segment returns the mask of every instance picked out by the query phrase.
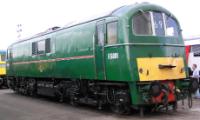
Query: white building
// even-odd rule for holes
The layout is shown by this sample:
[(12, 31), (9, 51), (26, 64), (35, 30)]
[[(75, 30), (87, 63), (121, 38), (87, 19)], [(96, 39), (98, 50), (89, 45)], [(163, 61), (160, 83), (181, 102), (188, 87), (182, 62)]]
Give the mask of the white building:
[(186, 39), (184, 41), (186, 48), (186, 56), (188, 60), (188, 66), (191, 67), (192, 67), (193, 64), (197, 64), (198, 69), (200, 70), (200, 37), (196, 37), (192, 38)]

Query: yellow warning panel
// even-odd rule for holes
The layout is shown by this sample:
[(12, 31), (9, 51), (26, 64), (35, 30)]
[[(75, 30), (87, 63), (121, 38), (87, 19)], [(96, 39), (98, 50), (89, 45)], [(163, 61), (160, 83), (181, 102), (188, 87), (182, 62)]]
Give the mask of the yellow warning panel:
[(151, 58), (137, 58), (138, 71), (139, 75), (140, 81), (146, 81), (163, 80), (171, 80), (175, 79), (186, 78), (185, 68), (184, 63), (184, 61), (182, 57), (175, 57), (177, 58), (171, 57), (153, 57)]
[(5, 62), (0, 61), (0, 76), (4, 76), (6, 73), (6, 69)]

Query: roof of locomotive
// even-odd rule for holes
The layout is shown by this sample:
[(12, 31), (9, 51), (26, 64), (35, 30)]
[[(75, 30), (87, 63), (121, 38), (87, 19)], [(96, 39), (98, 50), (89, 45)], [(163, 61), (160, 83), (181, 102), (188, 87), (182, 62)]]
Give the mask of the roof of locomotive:
[(113, 16), (120, 17), (128, 15), (133, 15), (133, 14), (138, 12), (139, 11), (152, 11), (150, 10), (156, 11), (160, 11), (165, 13), (175, 18), (176, 20), (176, 17), (170, 12), (164, 8), (160, 6), (154, 4), (150, 4), (150, 3), (145, 2), (143, 3), (137, 3), (130, 5), (126, 5), (118, 8), (110, 12), (107, 12), (106, 14), (99, 16), (94, 17), (89, 19), (90, 20), (86, 20), (70, 24), (66, 25), (68, 26), (63, 27), (59, 28), (61, 27), (53, 27), (43, 32), (37, 34), (25, 39), (18, 41), (14, 43), (9, 46), (10, 47), (15, 44), (35, 38), (49, 34), (58, 31), (69, 28), (82, 24), (90, 22), (97, 20), (102, 19), (106, 17)]
[(117, 9), (113, 12), (112, 13), (113, 16), (117, 16), (132, 15), (138, 13), (140, 11), (144, 12), (147, 11), (158, 11), (163, 12), (175, 18), (176, 20), (176, 18), (171, 12), (164, 8), (158, 5), (152, 4), (145, 2), (143, 3), (138, 4), (140, 3), (138, 3), (130, 5), (124, 6), (119, 9)]

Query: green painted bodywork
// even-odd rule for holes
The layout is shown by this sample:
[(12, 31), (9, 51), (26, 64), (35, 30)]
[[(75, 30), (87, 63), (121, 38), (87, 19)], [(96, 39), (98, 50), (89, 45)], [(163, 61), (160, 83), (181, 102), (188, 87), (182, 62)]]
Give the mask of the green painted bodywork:
[[(145, 4), (138, 4), (126, 6), (120, 8), (114, 11), (110, 14), (96, 19), (68, 27), (60, 29), (19, 42), (12, 44), (7, 50), (12, 52), (12, 58), (9, 58), (7, 62), (8, 62), (7, 72), (8, 76), (31, 77), (41, 77), (62, 78), (83, 79), (94, 80), (117, 81), (127, 82), (129, 85), (131, 96), (133, 106), (134, 105), (143, 104), (141, 100), (141, 95), (138, 90), (136, 83), (137, 83), (139, 79), (136, 58), (140, 57), (177, 57), (177, 56), (185, 58), (183, 41), (180, 33), (178, 37), (146, 36), (139, 36), (135, 35), (132, 29), (132, 17), (137, 14), (139, 10), (148, 11), (160, 11), (165, 13), (175, 18), (170, 12), (163, 8), (155, 5), (149, 4), (143, 3)], [(105, 43), (103, 47), (98, 46), (96, 36), (96, 25), (99, 20), (104, 20), (106, 28), (106, 24), (113, 21), (117, 21), (118, 25), (118, 34), (117, 36), (118, 40), (116, 44), (109, 45)], [(49, 53), (37, 56), (32, 55), (32, 42), (46, 39), (51, 37), (51, 47), (52, 51)], [(84, 59), (75, 59), (58, 61), (37, 63), (23, 64), (14, 64), (20, 62), (27, 62), (43, 60), (47, 60), (59, 58), (66, 58), (75, 57), (78, 56), (93, 56), (95, 57)], [(111, 53), (118, 53), (118, 59), (108, 59), (108, 55)], [(106, 30), (105, 31), (105, 37), (106, 35)]]

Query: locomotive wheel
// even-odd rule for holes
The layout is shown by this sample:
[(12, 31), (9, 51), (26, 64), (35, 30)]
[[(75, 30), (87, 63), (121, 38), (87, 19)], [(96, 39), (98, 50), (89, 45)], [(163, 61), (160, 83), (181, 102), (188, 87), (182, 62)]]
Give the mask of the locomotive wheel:
[(64, 94), (65, 94), (63, 89), (65, 88), (60, 88), (62, 87), (58, 88), (57, 87), (55, 94), (55, 99), (60, 102), (64, 102)]
[(139, 108), (140, 112), (140, 117), (144, 117), (144, 108), (142, 107)]
[(131, 108), (126, 105), (118, 103), (114, 103), (116, 104), (112, 104), (110, 107), (110, 108), (113, 113), (120, 114), (129, 114), (131, 109), (129, 109)]
[(190, 83), (190, 87), (189, 91), (192, 93), (195, 93), (198, 89), (199, 85), (198, 80), (193, 78), (193, 79)]
[(177, 101), (173, 103), (172, 106), (174, 112), (176, 112), (178, 107), (177, 102)]
[(7, 84), (8, 88), (13, 89), (13, 85), (10, 80), (7, 80)]
[(29, 79), (28, 82), (28, 94), (31, 96), (35, 96), (36, 94), (36, 81), (33, 79)]
[(0, 78), (0, 88), (2, 88), (4, 82), (2, 78)]
[(74, 106), (78, 105), (77, 100), (77, 98), (73, 95), (71, 95), (70, 98), (70, 104)]

